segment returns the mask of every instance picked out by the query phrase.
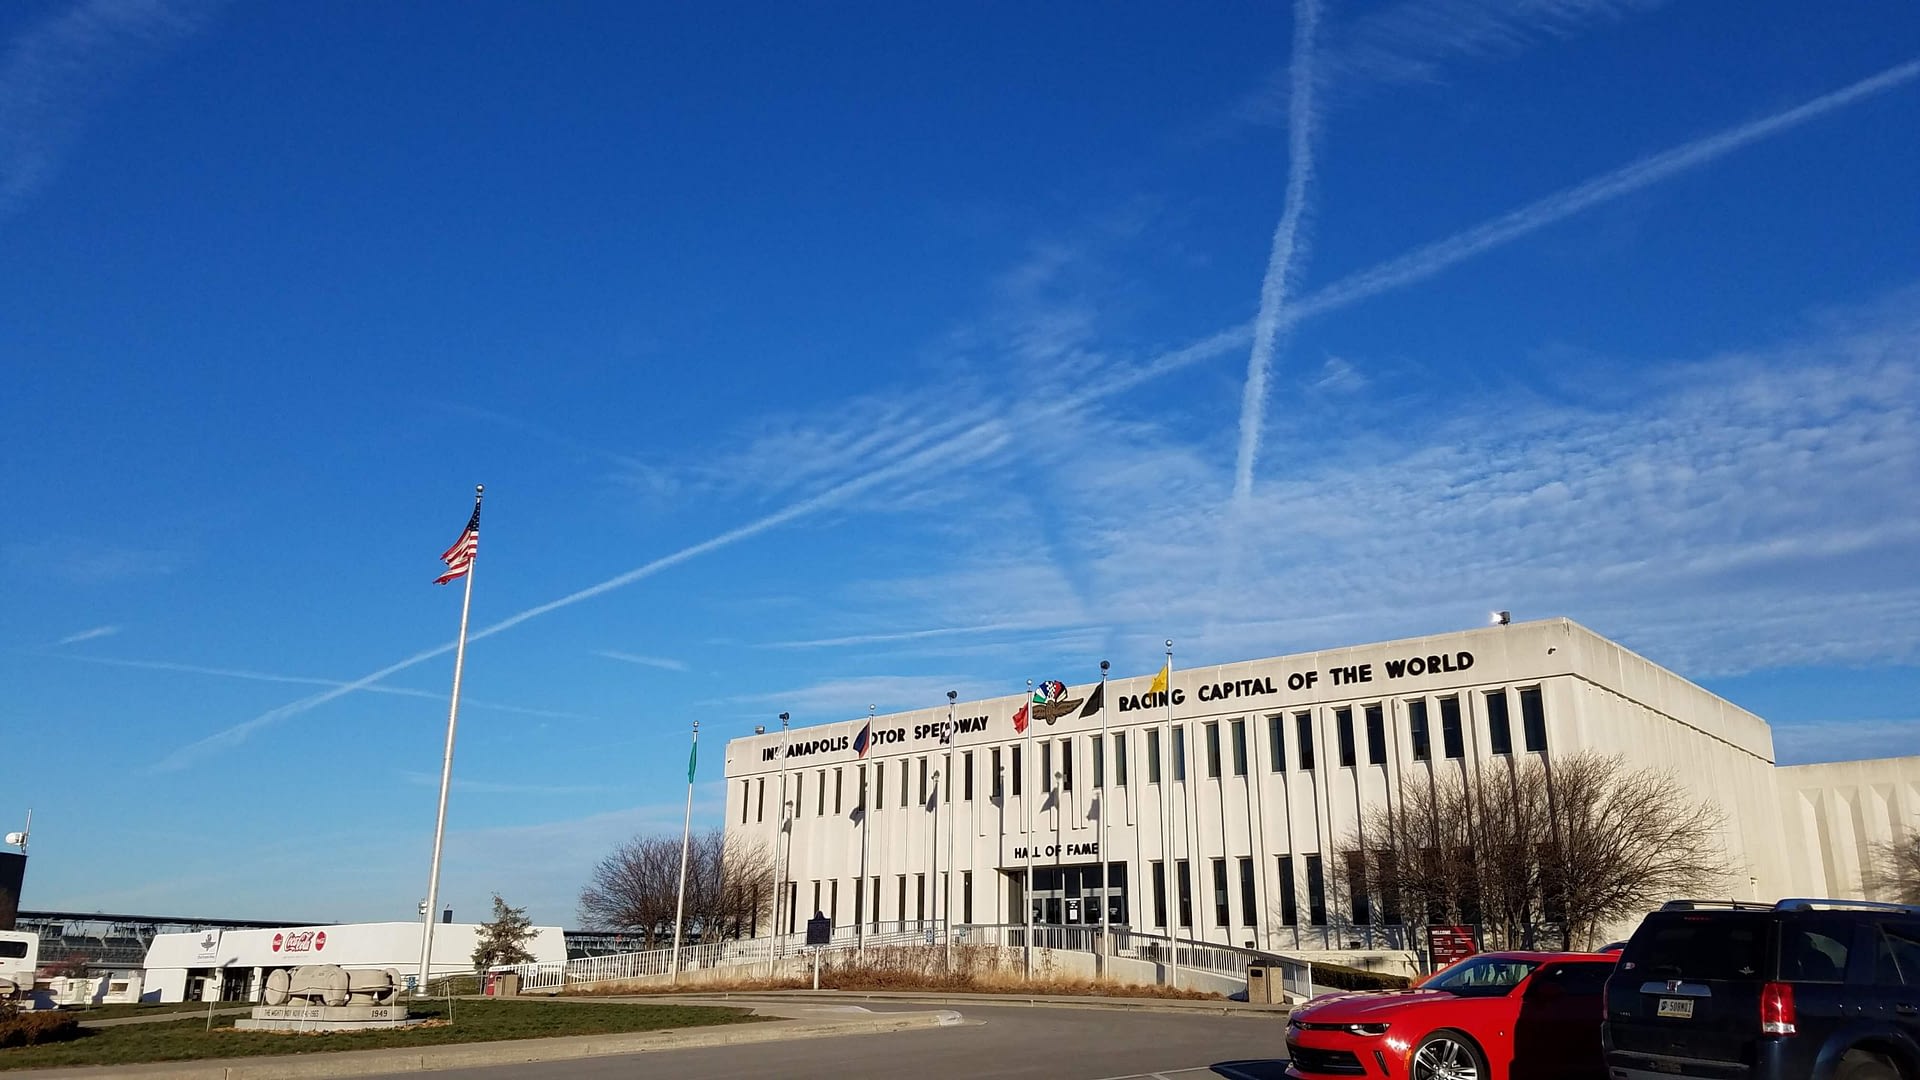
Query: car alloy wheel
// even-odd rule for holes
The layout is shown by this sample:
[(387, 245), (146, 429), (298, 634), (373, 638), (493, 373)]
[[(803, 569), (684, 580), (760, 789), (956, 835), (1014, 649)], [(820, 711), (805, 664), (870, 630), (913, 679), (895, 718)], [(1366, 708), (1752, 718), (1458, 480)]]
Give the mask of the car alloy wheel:
[(1484, 1080), (1487, 1072), (1476, 1047), (1460, 1033), (1451, 1031), (1439, 1031), (1422, 1041), (1412, 1056), (1410, 1072), (1413, 1080)]

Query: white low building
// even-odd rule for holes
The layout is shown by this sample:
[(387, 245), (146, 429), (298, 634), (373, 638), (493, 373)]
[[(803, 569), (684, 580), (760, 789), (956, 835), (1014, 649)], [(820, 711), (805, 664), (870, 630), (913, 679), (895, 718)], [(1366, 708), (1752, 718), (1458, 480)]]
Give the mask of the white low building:
[[(1036, 923), (1089, 925), (1100, 922), (1100, 780), (1112, 806), (1105, 841), (1110, 887), (1103, 892), (1113, 922), (1141, 931), (1272, 950), (1342, 948), (1354, 934), (1336, 910), (1342, 852), (1367, 809), (1398, 797), (1405, 784), (1593, 750), (1666, 769), (1726, 815), (1720, 843), (1735, 875), (1727, 892), (1746, 900), (1802, 894), (1860, 894), (1858, 852), (1836, 855), (1841, 819), (1866, 813), (1875, 823), (1845, 836), (1875, 836), (1920, 812), (1920, 758), (1778, 770), (1767, 722), (1567, 619), (1550, 620), (1172, 672), (1169, 693), (1153, 694), (1151, 674), (1109, 680), (1095, 709), (1096, 682), (1075, 682), (1047, 706), (1032, 706), (1026, 693), (730, 740), (726, 758), (728, 835), (767, 844), (785, 884), (780, 929), (794, 933), (813, 912), (882, 930), (949, 917), (954, 924), (1023, 923), (1030, 899)], [(782, 803), (792, 803), (790, 833), (779, 835)], [(1023, 708), (1034, 721), (1025, 735), (1014, 728)], [(1825, 807), (1802, 824), (1796, 805)], [(941, 743), (950, 710), (958, 733)], [(1866, 796), (1826, 795), (1844, 784)], [(1111, 750), (1098, 748), (1104, 719)]]
[[(193, 1000), (258, 1001), (270, 971), (306, 965), (333, 964), (349, 968), (394, 968), (408, 981), (418, 978), (423, 922), (410, 921), (164, 934), (155, 936), (145, 959), (143, 1000), (166, 1002)], [(434, 927), (431, 976), (474, 973), (473, 957), (482, 927), (476, 924), (440, 923)], [(560, 927), (534, 927), (535, 935), (524, 945), (538, 962), (562, 962), (567, 958), (563, 932)]]

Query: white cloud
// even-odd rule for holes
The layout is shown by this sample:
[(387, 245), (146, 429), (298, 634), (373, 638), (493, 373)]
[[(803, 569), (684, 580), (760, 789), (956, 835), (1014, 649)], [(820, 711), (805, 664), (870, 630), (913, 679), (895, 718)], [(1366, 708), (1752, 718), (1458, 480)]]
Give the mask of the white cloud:
[(11, 216), (58, 173), (63, 158), (95, 108), (123, 84), (193, 34), (205, 22), (217, 4), (162, 0), (85, 0), (32, 24), (12, 41), (0, 59), (0, 222)]
[(44, 541), (9, 545), (5, 550), (6, 561), (11, 569), (20, 574), (46, 576), (83, 586), (111, 584), (138, 577), (167, 575), (176, 572), (181, 564), (180, 556), (170, 551), (71, 538), (55, 538)]
[(104, 625), (77, 632), (62, 638), (54, 643), (55, 647), (71, 645), (87, 641), (100, 639), (114, 635), (120, 632), (122, 628), (117, 625)]
[(632, 664), (677, 672), (686, 672), (689, 666), (683, 661), (675, 659), (641, 655), (612, 650), (596, 650), (595, 655)]

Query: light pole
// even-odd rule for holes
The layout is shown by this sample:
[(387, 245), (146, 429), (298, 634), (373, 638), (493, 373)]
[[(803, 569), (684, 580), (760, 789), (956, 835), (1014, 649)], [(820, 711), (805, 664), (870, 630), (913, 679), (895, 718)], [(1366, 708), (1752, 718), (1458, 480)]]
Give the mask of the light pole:
[(1099, 839), (1101, 877), (1099, 900), (1101, 905), (1100, 926), (1101, 940), (1100, 955), (1107, 956), (1109, 949), (1109, 893), (1110, 885), (1108, 839), (1108, 826), (1109, 808), (1107, 786), (1108, 775), (1115, 767), (1108, 733), (1105, 689), (1110, 663), (1103, 659), (1100, 663), (1101, 677), (1100, 692), (1101, 712), (1099, 810)]
[[(951, 880), (955, 869), (954, 854), (954, 839), (956, 810), (949, 812), (947, 839), (948, 876), (942, 884), (944, 915), (945, 963), (947, 970), (952, 971), (952, 893)], [(958, 691), (949, 690), (946, 695), (949, 702), (949, 712), (945, 740), (948, 746), (945, 765), (949, 779), (953, 774), (953, 757), (952, 740), (955, 733), (953, 714)], [(947, 800), (952, 802), (949, 791)]]
[[(932, 868), (932, 879), (929, 883), (934, 894), (936, 908), (939, 902), (938, 886), (939, 878), (939, 867), (937, 839), (939, 832), (939, 807), (941, 792), (942, 772), (938, 767), (932, 771), (931, 806), (933, 814), (933, 827), (929, 845)], [(927, 929), (923, 921), (921, 930), (924, 934)], [(935, 915), (936, 922), (939, 915), (937, 909)]]

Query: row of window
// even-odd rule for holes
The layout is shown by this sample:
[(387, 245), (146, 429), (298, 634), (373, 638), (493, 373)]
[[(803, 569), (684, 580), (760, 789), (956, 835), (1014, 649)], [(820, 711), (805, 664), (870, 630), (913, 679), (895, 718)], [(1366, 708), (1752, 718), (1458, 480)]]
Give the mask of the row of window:
[[(791, 933), (815, 911), (825, 915), (840, 927), (840, 879), (816, 879), (811, 882), (813, 904), (804, 913), (799, 909), (800, 881), (787, 881), (786, 932)], [(929, 892), (928, 873), (895, 875), (896, 897), (894, 908), (896, 920), (925, 920), (939, 917), (940, 891)], [(868, 890), (853, 889), (852, 925), (859, 925), (867, 920), (870, 909), (872, 927), (877, 931), (883, 923), (882, 876), (871, 876)], [(973, 871), (961, 871), (959, 924), (973, 922)], [(950, 874), (941, 870), (936, 889), (943, 890), (948, 886)], [(913, 913), (909, 914), (909, 878), (913, 883)], [(934, 910), (929, 914), (930, 902)]]
[[(929, 757), (920, 757), (915, 772), (905, 760), (899, 761), (899, 806), (913, 805), (910, 795), (917, 790), (919, 805), (929, 805), (931, 795), (952, 803), (954, 784), (939, 785), (937, 771), (929, 773)], [(1058, 772), (1055, 768), (1055, 740), (1039, 741), (1039, 771), (1044, 791), (1074, 789), (1074, 739), (1058, 739)], [(1023, 745), (990, 748), (990, 798), (1001, 799), (1010, 783), (1012, 796), (1021, 796)], [(1489, 747), (1495, 756), (1514, 753), (1514, 735), (1506, 690), (1484, 692)], [(1522, 744), (1526, 752), (1544, 752), (1547, 740), (1541, 688), (1518, 689)], [(1437, 698), (1441, 754), (1448, 759), (1465, 758), (1465, 737), (1459, 696)], [(1435, 753), (1427, 698), (1405, 700), (1409, 748), (1414, 761), (1431, 761)], [(1388, 731), (1382, 703), (1360, 706), (1368, 765), (1385, 765), (1388, 760)], [(1356, 767), (1358, 754), (1354, 708), (1345, 706), (1333, 709), (1336, 749), (1341, 767)], [(1316, 769), (1313, 712), (1292, 713), (1297, 767), (1302, 772)], [(1227, 756), (1233, 776), (1246, 776), (1249, 766), (1246, 720), (1227, 720)], [(1287, 714), (1267, 715), (1270, 771), (1287, 770)], [(1224, 758), (1219, 720), (1201, 723), (1207, 778), (1221, 778)], [(765, 820), (766, 779), (742, 780), (741, 822)], [(1175, 725), (1170, 746), (1172, 779), (1183, 783), (1187, 777), (1187, 726)], [(1145, 728), (1147, 783), (1163, 782), (1160, 728)], [(1128, 732), (1112, 732), (1115, 784), (1128, 784)], [(1092, 785), (1097, 788), (1104, 784), (1106, 753), (1100, 735), (1086, 735), (1091, 747)], [(961, 799), (972, 801), (975, 788), (974, 750), (961, 752)], [(795, 771), (789, 778), (795, 817), (805, 815), (806, 772)], [(816, 770), (814, 814), (828, 815), (828, 769)], [(885, 808), (887, 761), (874, 761), (872, 782), (882, 797), (872, 803), (875, 811)], [(832, 769), (831, 814), (843, 814), (844, 769)], [(868, 806), (866, 773), (861, 773), (856, 809)], [(1011, 771), (1003, 770), (1003, 750), (1010, 751)]]

